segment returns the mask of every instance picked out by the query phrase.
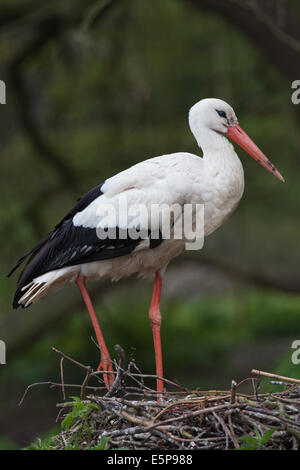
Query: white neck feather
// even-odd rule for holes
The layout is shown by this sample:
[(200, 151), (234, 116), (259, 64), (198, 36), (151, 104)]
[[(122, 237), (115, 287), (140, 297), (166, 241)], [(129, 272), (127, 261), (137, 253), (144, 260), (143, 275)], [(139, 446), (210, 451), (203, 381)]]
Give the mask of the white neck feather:
[(213, 130), (206, 127), (202, 127), (198, 126), (194, 130), (191, 125), (191, 130), (199, 146), (203, 152), (203, 158), (207, 163), (207, 164), (211, 163), (215, 165), (218, 161), (221, 168), (225, 165), (231, 166), (235, 164), (240, 167), (241, 163), (235, 151), (233, 146), (226, 136)]
[(242, 164), (231, 143), (225, 136), (215, 131), (203, 126), (203, 127), (198, 126), (194, 130), (191, 125), (191, 130), (199, 146), (203, 152), (203, 158), (207, 171), (214, 174), (217, 172), (221, 172), (228, 181), (234, 181), (237, 188), (237, 191), (242, 193), (244, 184), (244, 176)]
[(199, 127), (198, 125), (197, 129), (193, 129), (191, 126), (191, 130), (197, 142), (199, 147), (203, 150), (203, 157), (210, 155), (213, 153), (223, 154), (221, 153), (233, 148), (231, 144), (225, 136), (217, 132), (206, 127)]
[(203, 152), (203, 170), (209, 181), (219, 193), (219, 201), (221, 201), (221, 206), (218, 208), (221, 209), (219, 222), (214, 226), (213, 230), (228, 216), (236, 206), (243, 193), (244, 185), (244, 174), (242, 164), (231, 143), (226, 136), (219, 132), (202, 123), (197, 114), (190, 112), (189, 117), (190, 128), (199, 146)]

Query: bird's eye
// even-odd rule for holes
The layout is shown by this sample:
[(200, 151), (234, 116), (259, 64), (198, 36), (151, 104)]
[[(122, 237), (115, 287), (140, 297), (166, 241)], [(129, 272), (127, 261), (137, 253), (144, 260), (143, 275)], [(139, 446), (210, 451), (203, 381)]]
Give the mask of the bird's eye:
[(219, 115), (220, 116), (224, 118), (228, 118), (227, 117), (225, 112), (221, 110), (220, 112), (220, 110), (216, 110), (216, 111)]

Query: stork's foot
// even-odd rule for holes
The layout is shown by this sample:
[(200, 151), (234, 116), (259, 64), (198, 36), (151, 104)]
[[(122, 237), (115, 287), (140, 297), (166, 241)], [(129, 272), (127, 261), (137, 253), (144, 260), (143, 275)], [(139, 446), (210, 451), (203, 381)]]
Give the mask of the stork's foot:
[(104, 372), (103, 377), (107, 390), (109, 390), (114, 382), (115, 377), (111, 359), (108, 353), (107, 351), (108, 356), (108, 358), (106, 354), (104, 359), (103, 355), (101, 355), (101, 361), (97, 369), (97, 371), (102, 371), (100, 370), (111, 372), (109, 375), (109, 373), (105, 373)]

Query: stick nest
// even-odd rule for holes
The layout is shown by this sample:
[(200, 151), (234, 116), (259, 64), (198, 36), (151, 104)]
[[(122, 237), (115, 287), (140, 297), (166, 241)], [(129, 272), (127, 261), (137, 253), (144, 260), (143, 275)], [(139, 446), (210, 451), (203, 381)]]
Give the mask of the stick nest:
[[(232, 380), (230, 390), (188, 390), (176, 383), (165, 379), (165, 392), (158, 397), (154, 389), (156, 376), (143, 374), (138, 369), (132, 357), (127, 368), (124, 368), (125, 359), (123, 350), (116, 346), (120, 359), (115, 365), (115, 381), (108, 393), (103, 384), (103, 371), (97, 372), (54, 349), (61, 357), (60, 369), (61, 375), (61, 383), (47, 382), (51, 387), (61, 387), (64, 399), (66, 387), (77, 387), (80, 391), (80, 399), (74, 402), (65, 401), (57, 405), (60, 410), (58, 419), (63, 421), (63, 430), (55, 439), (55, 448), (60, 449), (78, 448), (82, 449), (95, 448), (141, 450), (181, 450), (212, 449), (217, 450), (245, 448), (250, 449), (274, 449), (283, 450), (300, 449), (300, 381), (254, 370), (252, 372), (259, 377), (250, 377), (238, 383)], [(63, 363), (66, 359), (87, 371), (82, 385), (65, 384), (63, 377)], [(280, 379), (271, 383), (284, 386), (284, 391), (269, 393), (260, 393), (260, 381), (263, 376)], [(239, 392), (248, 383), (253, 393), (247, 394)], [(89, 385), (92, 378), (97, 380), (97, 386)], [(76, 406), (79, 412), (74, 413)], [(152, 389), (148, 383), (152, 383)]]

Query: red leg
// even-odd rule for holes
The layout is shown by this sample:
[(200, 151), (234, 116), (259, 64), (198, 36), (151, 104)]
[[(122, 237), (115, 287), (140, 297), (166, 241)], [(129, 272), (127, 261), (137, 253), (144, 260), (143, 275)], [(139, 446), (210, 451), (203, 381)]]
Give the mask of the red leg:
[[(102, 367), (104, 371), (109, 371), (113, 372), (112, 363), (102, 332), (95, 313), (93, 306), (85, 285), (83, 277), (80, 275), (78, 275), (76, 282), (84, 301), (91, 319), (101, 354), (101, 361), (99, 365), (98, 369), (99, 371)], [(103, 374), (106, 387), (109, 389), (114, 381), (114, 374)]]
[[(149, 317), (152, 329), (154, 345), (156, 366), (156, 375), (163, 378), (163, 372), (162, 353), (160, 331), (161, 320), (160, 305), (160, 301), (162, 285), (162, 278), (158, 272), (156, 272), (155, 276), (153, 292), (151, 304), (149, 312)], [(164, 388), (164, 384), (162, 380), (157, 379), (157, 392), (162, 393)]]

